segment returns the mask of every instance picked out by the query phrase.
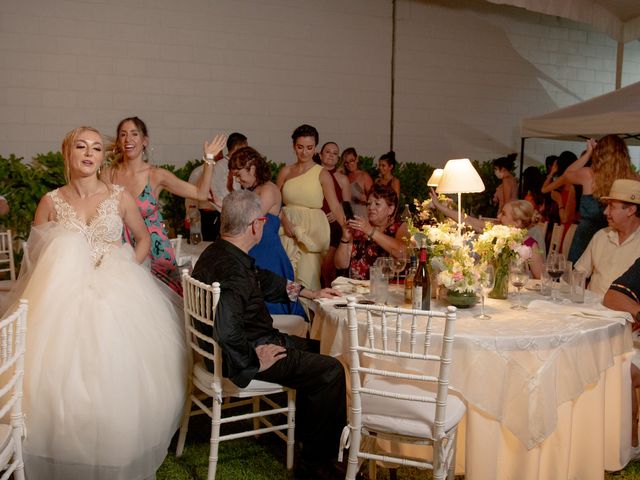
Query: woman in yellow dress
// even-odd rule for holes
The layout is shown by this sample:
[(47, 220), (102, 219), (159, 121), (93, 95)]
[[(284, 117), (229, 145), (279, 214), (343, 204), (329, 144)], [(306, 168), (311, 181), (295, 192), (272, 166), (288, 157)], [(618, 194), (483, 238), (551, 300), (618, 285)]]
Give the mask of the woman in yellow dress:
[(292, 133), (293, 147), (296, 158), (295, 164), (284, 166), (277, 177), (276, 185), (281, 189), (284, 206), (280, 214), (282, 226), (280, 232), (282, 243), (294, 269), (295, 281), (310, 289), (320, 289), (320, 268), (323, 255), (329, 247), (330, 233), (329, 223), (322, 209), (323, 199), (326, 199), (333, 214), (340, 225), (344, 225), (345, 219), (344, 212), (338, 200), (330, 173), (324, 168), (313, 161), (319, 137), (317, 130), (309, 125), (301, 125)]

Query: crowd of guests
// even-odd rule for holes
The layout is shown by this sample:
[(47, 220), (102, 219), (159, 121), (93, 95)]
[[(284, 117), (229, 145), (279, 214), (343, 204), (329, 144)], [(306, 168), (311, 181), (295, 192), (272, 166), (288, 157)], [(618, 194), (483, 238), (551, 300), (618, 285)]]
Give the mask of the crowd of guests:
[[(357, 152), (352, 146), (341, 152), (337, 142), (325, 142), (318, 152), (319, 132), (310, 125), (300, 125), (291, 135), (294, 162), (282, 167), (274, 183), (268, 163), (243, 134), (219, 135), (203, 143), (203, 162), (186, 182), (148, 162), (149, 130), (139, 117), (127, 117), (118, 124), (113, 143), (92, 127), (79, 127), (66, 134), (62, 146), (67, 184), (45, 195), (38, 206), (28, 244), (31, 267), (25, 265), (12, 296), (29, 300), (29, 328), (25, 369), (25, 408), (29, 432), (24, 448), (27, 473), (30, 479), (154, 478), (179, 420), (184, 399), (186, 359), (181, 323), (180, 282), (176, 261), (157, 201), (162, 190), (185, 198), (186, 204), (200, 209), (204, 240), (216, 241), (203, 252), (192, 275), (205, 283), (221, 282), (222, 294), (213, 334), (225, 353), (225, 375), (242, 388), (254, 379), (276, 382), (298, 390), (298, 437), (302, 442), (301, 478), (336, 478), (335, 454), (346, 417), (345, 373), (338, 360), (319, 354), (319, 342), (287, 335), (273, 327), (272, 314), (295, 314), (310, 319), (306, 301), (340, 294), (329, 287), (338, 274), (366, 280), (377, 257), (403, 255), (408, 241), (408, 226), (398, 214), (401, 183), (394, 174), (397, 164), (394, 151), (380, 155), (376, 179), (359, 168)], [(527, 229), (526, 245), (532, 247), (531, 273), (539, 279), (545, 258), (545, 233), (538, 228), (542, 222), (578, 225), (569, 256), (590, 278), (589, 289), (605, 295), (605, 304), (638, 314), (638, 260), (640, 253), (640, 182), (635, 178), (625, 143), (611, 134), (597, 141), (590, 140), (579, 159), (567, 152), (549, 160), (546, 177), (534, 166), (523, 172), (522, 199), (518, 199), (518, 182), (513, 174), (515, 155), (494, 160), (494, 172), (500, 183), (493, 196), (498, 223)], [(433, 206), (454, 219), (458, 215), (432, 193)], [(486, 226), (483, 220), (466, 216), (465, 223), (478, 232)], [(634, 369), (634, 385), (640, 385), (640, 370)], [(7, 208), (0, 197), (0, 215)]]

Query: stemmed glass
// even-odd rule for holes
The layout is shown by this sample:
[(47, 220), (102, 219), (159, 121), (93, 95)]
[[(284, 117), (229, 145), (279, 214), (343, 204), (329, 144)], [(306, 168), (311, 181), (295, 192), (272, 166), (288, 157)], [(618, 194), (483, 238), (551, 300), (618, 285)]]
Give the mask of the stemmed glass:
[(556, 294), (559, 289), (559, 283), (556, 289), (556, 284), (562, 276), (566, 268), (566, 260), (563, 254), (555, 253), (550, 253), (547, 259), (547, 271), (549, 275), (553, 279), (551, 287), (551, 300), (558, 303), (561, 299)]
[(399, 275), (405, 268), (407, 263), (406, 250), (403, 248), (398, 257), (394, 256), (390, 257), (390, 265), (391, 271), (396, 274), (396, 285), (399, 285)]
[(521, 289), (526, 283), (529, 278), (529, 274), (526, 262), (522, 261), (512, 261), (510, 264), (510, 276), (511, 282), (517, 289), (517, 301), (511, 308), (515, 310), (523, 310), (527, 308), (526, 306), (522, 305), (521, 300)]
[(485, 314), (485, 298), (489, 291), (494, 287), (495, 279), (495, 275), (493, 266), (489, 264), (486, 264), (481, 274), (480, 279), (478, 283), (478, 291), (481, 295), (481, 313), (475, 315), (476, 318), (483, 319), (490, 319), (491, 315)]

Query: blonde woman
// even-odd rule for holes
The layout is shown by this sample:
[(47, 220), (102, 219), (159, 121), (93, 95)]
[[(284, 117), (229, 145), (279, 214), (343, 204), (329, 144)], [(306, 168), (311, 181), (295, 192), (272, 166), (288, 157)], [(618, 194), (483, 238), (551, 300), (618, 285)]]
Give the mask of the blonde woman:
[[(28, 244), (32, 266), (24, 266), (14, 294), (29, 301), (29, 327), (25, 360), (24, 405), (28, 434), (24, 446), (26, 476), (31, 480), (110, 480), (155, 478), (155, 472), (162, 462), (180, 417), (185, 395), (186, 356), (177, 314), (162, 290), (161, 285), (141, 263), (148, 256), (150, 237), (133, 198), (122, 186), (106, 184), (96, 174), (104, 160), (105, 144), (100, 132), (90, 127), (78, 127), (65, 136), (62, 146), (67, 184), (44, 195), (38, 206)], [(138, 240), (134, 248), (122, 242), (123, 225), (129, 228)]]
[[(608, 195), (612, 184), (616, 179), (635, 178), (631, 165), (628, 149), (624, 141), (616, 135), (608, 135), (597, 141), (590, 139), (586, 143), (586, 150), (581, 157), (569, 166), (563, 175), (553, 182), (547, 185), (547, 189), (554, 190), (564, 185), (570, 184), (582, 186), (582, 194), (579, 207), (580, 219), (574, 235), (568, 258), (571, 262), (577, 262), (595, 233), (608, 225), (604, 213), (604, 205), (600, 202), (601, 197)], [(591, 166), (587, 165), (591, 159)]]

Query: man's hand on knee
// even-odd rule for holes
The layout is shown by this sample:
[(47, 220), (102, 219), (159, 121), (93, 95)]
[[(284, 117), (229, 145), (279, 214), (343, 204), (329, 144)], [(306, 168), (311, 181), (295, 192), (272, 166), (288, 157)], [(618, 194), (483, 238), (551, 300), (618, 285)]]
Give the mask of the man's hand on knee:
[(264, 344), (256, 347), (255, 350), (259, 360), (260, 364), (259, 372), (261, 372), (266, 370), (279, 360), (286, 357), (286, 349), (282, 346), (271, 344)]

